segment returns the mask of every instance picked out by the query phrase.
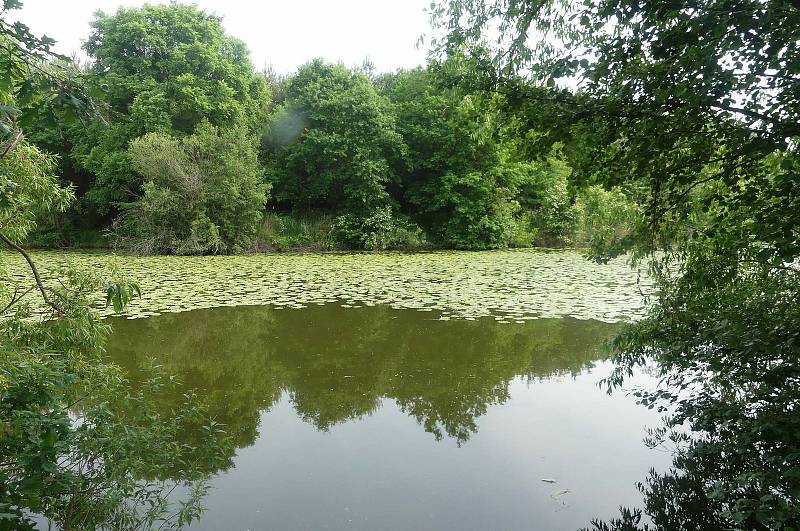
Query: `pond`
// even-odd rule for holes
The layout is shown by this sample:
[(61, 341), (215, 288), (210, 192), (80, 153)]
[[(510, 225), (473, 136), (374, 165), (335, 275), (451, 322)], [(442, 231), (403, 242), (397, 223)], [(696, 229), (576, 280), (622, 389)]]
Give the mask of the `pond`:
[[(153, 361), (202, 396), (236, 443), (226, 465), (213, 470), (212, 487), (204, 503), (208, 510), (194, 530), (406, 529), (435, 530), (566, 530), (586, 526), (593, 517), (615, 517), (619, 505), (638, 506), (642, 502), (636, 486), (652, 467), (665, 469), (670, 456), (644, 447), (645, 427), (659, 425), (658, 415), (638, 405), (622, 391), (608, 396), (597, 383), (612, 370), (602, 347), (624, 321), (642, 315), (646, 286), (622, 259), (603, 267), (589, 263), (577, 252), (508, 251), (480, 253), (285, 255), (230, 257), (112, 257), (103, 254), (37, 253), (42, 269), (53, 272), (70, 263), (103, 268), (112, 260), (141, 283), (146, 295), (133, 306), (128, 318), (114, 317), (108, 353), (135, 381), (143, 377), (141, 368)], [(652, 385), (650, 377), (640, 373), (631, 384)], [(181, 396), (161, 398), (176, 405)], [(13, 274), (24, 274), (12, 261)]]

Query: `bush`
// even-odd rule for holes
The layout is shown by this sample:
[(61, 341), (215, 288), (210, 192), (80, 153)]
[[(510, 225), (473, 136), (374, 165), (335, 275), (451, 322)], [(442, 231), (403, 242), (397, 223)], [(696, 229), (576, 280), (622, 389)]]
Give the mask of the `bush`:
[[(19, 245), (35, 228), (37, 217), (52, 211), (63, 212), (73, 197), (70, 189), (61, 187), (53, 174), (54, 160), (18, 137), (19, 144), (6, 144), (0, 162), (0, 238), (29, 264), (29, 275), (13, 275), (5, 269), (6, 256), (0, 256), (0, 529), (114, 529), (166, 527), (179, 528), (193, 520), (202, 511), (199, 504), (208, 474), (198, 463), (219, 467), (227, 466), (233, 448), (195, 399), (189, 398), (172, 412), (158, 411), (151, 398), (164, 387), (155, 376), (148, 388), (133, 391), (117, 368), (104, 359), (104, 345), (111, 326), (100, 318), (94, 303), (99, 292), (106, 291), (107, 301), (118, 313), (140, 289), (113, 270), (108, 275), (69, 269), (41, 279), (32, 258)], [(201, 446), (188, 446), (181, 441), (188, 434), (203, 437)], [(177, 483), (183, 483), (187, 492), (184, 501), (170, 494)]]
[(506, 170), (518, 174), (512, 178), (517, 184), (519, 191), (517, 196), (533, 237), (532, 244), (550, 247), (570, 244), (575, 230), (577, 214), (570, 195), (568, 178), (573, 171), (557, 152), (543, 161), (532, 163), (517, 163)]
[(505, 175), (498, 171), (493, 170), (485, 172), (472, 172), (461, 175), (453, 173), (446, 173), (439, 179), (419, 188), (412, 198), (426, 224), (427, 230), (437, 244), (459, 249), (485, 249), (506, 247), (511, 241), (516, 229), (515, 216), (519, 209), (519, 205), (513, 198), (513, 191), (504, 180)]
[(140, 252), (191, 254), (236, 252), (252, 248), (260, 223), (269, 187), (264, 183), (254, 141), (239, 127), (221, 132), (206, 122), (197, 128), (194, 134), (184, 139), (178, 139), (159, 133), (150, 133), (135, 140), (130, 144), (129, 155), (135, 168), (144, 178), (142, 199), (126, 206), (118, 224), (119, 243)]
[(582, 189), (578, 194), (575, 206), (577, 216), (577, 228), (575, 234), (575, 242), (585, 246), (612, 245), (619, 242), (629, 234), (639, 215), (635, 203), (629, 199), (621, 189), (617, 188), (607, 190), (599, 186), (595, 185)]
[(4, 232), (5, 236), (15, 241), (22, 241), (35, 228), (37, 217), (46, 214), (50, 209), (62, 213), (74, 197), (71, 189), (59, 187), (54, 173), (56, 166), (54, 157), (43, 152), (34, 146), (23, 140), (0, 160), (0, 227)]
[(336, 218), (335, 231), (338, 240), (348, 246), (371, 250), (405, 249), (422, 247), (426, 245), (426, 241), (420, 228), (407, 218), (394, 215), (390, 207), (385, 207), (374, 211), (371, 216), (363, 217), (351, 214), (343, 214)]
[(517, 221), (517, 230), (512, 242), (517, 246), (560, 246), (572, 243), (577, 221), (577, 213), (568, 190), (568, 178), (572, 170), (555, 151), (546, 160), (534, 163), (521, 163), (505, 164), (500, 170), (506, 173), (504, 179), (515, 191), (515, 197), (521, 206)]

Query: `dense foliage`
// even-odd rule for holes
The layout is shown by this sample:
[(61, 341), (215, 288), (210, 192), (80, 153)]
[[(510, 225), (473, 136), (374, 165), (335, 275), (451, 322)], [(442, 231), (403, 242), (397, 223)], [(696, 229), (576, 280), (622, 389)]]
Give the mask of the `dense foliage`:
[[(583, 191), (575, 185), (565, 150), (555, 149), (534, 161), (525, 151), (525, 138), (535, 135), (528, 123), (507, 114), (504, 99), (467, 83), (490, 58), (486, 53), (461, 53), (413, 70), (378, 75), (368, 63), (355, 69), (314, 60), (286, 78), (269, 71), (255, 73), (243, 44), (223, 31), (220, 18), (188, 5), (172, 4), (120, 9), (112, 14), (98, 12), (84, 46), (90, 62), (79, 66), (51, 56), (41, 57), (36, 68), (58, 70), (65, 84), (54, 99), (41, 87), (20, 83), (26, 117), (38, 117), (29, 124), (29, 139), (43, 150), (55, 154), (64, 185), (75, 187), (77, 198), (65, 216), (40, 216), (30, 242), (45, 246), (100, 244), (151, 253), (224, 253), (292, 247), (330, 249), (342, 248), (373, 249), (434, 247), (480, 249), (538, 245), (557, 246), (583, 243), (595, 225), (581, 224), (576, 205)], [(68, 123), (75, 104), (96, 106), (90, 118)], [(286, 233), (302, 221), (327, 228), (302, 235)], [(234, 175), (234, 162), (240, 161), (241, 178)], [(285, 230), (272, 222), (286, 219)], [(196, 150), (188, 145), (209, 144)]]
[[(652, 258), (660, 289), (650, 316), (621, 335), (615, 344), (620, 369), (608, 383), (619, 387), (631, 371), (652, 359), (665, 379), (660, 390), (639, 392), (643, 403), (669, 411), (666, 427), (654, 436), (654, 444), (669, 436), (677, 443), (673, 469), (664, 475), (654, 474), (642, 485), (648, 515), (657, 529), (759, 529), (796, 528), (800, 519), (800, 442), (797, 438), (800, 357), (797, 334), (800, 221), (798, 217), (798, 141), (800, 134), (800, 8), (795, 1), (630, 2), (625, 0), (598, 0), (579, 3), (455, 0), (434, 5), (434, 19), (443, 33), (437, 43), (443, 53), (480, 43), (481, 30), (498, 24), (503, 34), (485, 88), (505, 94), (508, 115), (548, 133), (529, 140), (524, 149), (532, 155), (544, 153), (554, 141), (563, 142), (579, 181), (599, 184), (611, 191), (616, 184), (641, 205), (645, 217), (635, 218), (631, 231), (599, 230), (595, 248), (597, 258), (631, 250), (640, 258)], [(637, 529), (643, 526), (640, 513), (626, 509), (617, 520), (593, 523), (596, 529)], [(579, 92), (536, 88), (536, 81), (548, 86), (571, 76), (581, 83)], [(629, 216), (627, 208), (614, 207), (617, 219)], [(529, 75), (526, 83), (511, 73), (524, 71)]]
[[(200, 423), (192, 408), (169, 419), (147, 414), (133, 430), (114, 421), (114, 395), (125, 394), (120, 376), (100, 359), (105, 330), (89, 307), (90, 292), (104, 286), (118, 307), (136, 291), (126, 282), (73, 272), (65, 275), (59, 288), (45, 285), (21, 245), (40, 223), (50, 227), (31, 236), (50, 243), (74, 243), (69, 227), (88, 232), (111, 228), (114, 242), (143, 252), (220, 253), (293, 246), (378, 249), (426, 245), (472, 249), (538, 244), (591, 244), (596, 259), (626, 252), (651, 261), (659, 287), (649, 318), (629, 327), (615, 342), (619, 369), (608, 384), (618, 387), (635, 368), (654, 360), (664, 380), (660, 390), (639, 392), (643, 403), (669, 411), (666, 427), (654, 434), (654, 444), (671, 437), (676, 446), (673, 470), (644, 481), (645, 509), (657, 529), (796, 528), (800, 519), (798, 288), (800, 249), (800, 153), (800, 7), (793, 0), (672, 2), (604, 0), (567, 3), (514, 0), (446, 0), (431, 5), (438, 55), (425, 68), (382, 75), (313, 60), (287, 79), (254, 72), (244, 45), (223, 32), (220, 19), (186, 4), (150, 5), (97, 15), (85, 47), (91, 63), (81, 68), (50, 52), (52, 42), (5, 20), (18, 1), (4, 0), (0, 24), (0, 240), (31, 263), (32, 285), (13, 290), (4, 282), (0, 376), (2, 445), (0, 509), (16, 525), (31, 511), (54, 518), (61, 526), (133, 524), (164, 513), (163, 496), (141, 478), (166, 477), (194, 450), (170, 442), (176, 426)], [(45, 325), (28, 321), (23, 297), (36, 294), (46, 301), (53, 322)], [(625, 509), (617, 520), (593, 523), (596, 529), (641, 529), (641, 513)], [(146, 498), (153, 502), (153, 514), (134, 516)], [(500, 33), (496, 48), (487, 48), (486, 30)], [(185, 521), (197, 511), (191, 502), (178, 520)], [(71, 422), (70, 411), (79, 411), (84, 423)], [(146, 451), (164, 459), (144, 463)]]
[[(170, 412), (153, 410), (153, 399), (170, 386), (154, 377), (145, 390), (132, 394), (119, 370), (103, 360), (103, 347), (109, 330), (92, 307), (92, 297), (105, 289), (108, 302), (120, 311), (139, 289), (117, 275), (68, 270), (61, 274), (56, 288), (41, 277), (31, 257), (18, 245), (34, 227), (34, 215), (45, 208), (65, 209), (72, 197), (70, 190), (59, 187), (52, 173), (53, 159), (21, 140), (0, 159), (0, 169), (6, 181), (0, 224), (0, 240), (29, 263), (31, 280), (13, 280), (1, 270), (0, 297), (0, 506), (0, 529), (33, 529), (32, 516), (39, 515), (66, 529), (140, 529), (156, 523), (178, 527), (193, 520), (200, 512), (199, 499), (204, 491), (202, 470), (194, 469), (189, 458), (198, 451), (224, 467), (224, 442), (204, 450), (181, 443), (177, 434), (214, 428), (205, 422), (202, 408), (191, 400)], [(190, 486), (190, 496), (178, 504), (167, 499), (171, 486), (181, 482)], [(32, 296), (41, 297), (47, 305), (47, 315), (32, 315), (28, 304)], [(121, 419), (118, 408), (136, 403), (137, 416)]]
[(132, 141), (128, 153), (134, 171), (144, 177), (142, 198), (124, 207), (119, 224), (120, 242), (144, 253), (173, 252), (184, 254), (233, 252), (251, 248), (260, 222), (268, 188), (261, 173), (255, 142), (242, 127), (220, 131), (205, 121), (199, 125), (194, 134), (178, 139), (159, 133), (149, 133)]
[(107, 124), (95, 121), (87, 127), (74, 128), (68, 136), (72, 144), (71, 157), (79, 168), (92, 176), (85, 200), (102, 214), (116, 212), (120, 203), (125, 203), (138, 196), (141, 184), (134, 170), (127, 149), (131, 140), (150, 132), (179, 135), (191, 134), (201, 122), (206, 121), (218, 127), (247, 126), (256, 131), (267, 110), (269, 96), (265, 81), (254, 74), (244, 44), (224, 34), (220, 19), (187, 5), (174, 4), (166, 6), (149, 5), (139, 8), (122, 8), (112, 15), (99, 13), (92, 24), (93, 30), (84, 47), (93, 62), (86, 73), (87, 82), (103, 90), (103, 98), (110, 107)]
[(337, 222), (342, 242), (360, 247), (383, 248), (389, 244), (398, 224), (386, 186), (396, 179), (390, 162), (399, 157), (403, 148), (402, 139), (395, 129), (394, 118), (388, 101), (377, 94), (369, 79), (340, 65), (329, 65), (317, 60), (301, 67), (286, 86), (286, 100), (270, 127), (269, 144), (274, 153), (272, 175), (277, 202), (296, 210), (320, 209), (337, 212)]
[(502, 209), (508, 193), (496, 185), (497, 175), (488, 172), (499, 163), (492, 143), (485, 138), (474, 136), (478, 132), (480, 114), (469, 101), (453, 90), (438, 86), (431, 71), (419, 69), (384, 77), (385, 92), (395, 105), (398, 121), (398, 128), (406, 145), (406, 155), (398, 161), (400, 180), (397, 184), (395, 194), (406, 211), (410, 212), (434, 242), (458, 248), (476, 248), (502, 246), (507, 243), (510, 230), (510, 208)]
[(567, 190), (570, 169), (557, 149), (541, 160), (531, 162), (517, 156), (515, 145), (517, 139), (503, 123), (498, 98), (469, 89), (453, 81), (453, 77), (473, 74), (475, 66), (468, 57), (456, 56), (441, 62), (433, 62), (426, 68), (382, 76), (378, 84), (394, 104), (400, 131), (407, 149), (398, 171), (399, 181), (392, 191), (401, 207), (419, 224), (434, 243), (449, 247), (465, 249), (497, 248), (510, 245), (529, 246), (533, 244), (560, 245), (571, 243), (576, 230), (574, 211), (575, 194)]

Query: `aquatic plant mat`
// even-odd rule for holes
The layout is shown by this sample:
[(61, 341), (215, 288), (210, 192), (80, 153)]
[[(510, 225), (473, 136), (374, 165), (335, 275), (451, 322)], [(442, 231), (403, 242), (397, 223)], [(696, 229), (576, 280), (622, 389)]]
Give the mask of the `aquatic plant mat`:
[[(579, 251), (510, 250), (481, 252), (290, 254), (185, 257), (181, 256), (131, 256), (100, 253), (46, 251), (33, 254), (46, 281), (52, 281), (67, 267), (103, 269), (114, 263), (142, 288), (143, 296), (132, 303), (126, 316), (133, 318), (223, 306), (270, 305), (276, 308), (297, 308), (333, 303), (348, 307), (387, 305), (393, 308), (435, 312), (438, 319), (473, 319), (490, 315), (500, 322), (521, 322), (525, 320), (566, 316), (610, 322), (636, 319), (644, 310), (644, 295), (651, 287), (646, 278), (633, 270), (623, 257), (604, 265), (589, 262)], [(21, 257), (3, 252), (2, 257), (7, 282), (30, 283), (30, 274)], [(98, 294), (98, 308), (104, 303)]]

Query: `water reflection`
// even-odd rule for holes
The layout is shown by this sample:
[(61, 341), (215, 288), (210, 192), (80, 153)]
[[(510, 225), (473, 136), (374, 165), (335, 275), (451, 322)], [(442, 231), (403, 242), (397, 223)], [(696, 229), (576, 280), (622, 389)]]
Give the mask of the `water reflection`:
[(490, 405), (504, 402), (508, 397), (508, 383), (517, 376), (533, 379), (580, 372), (602, 355), (601, 343), (613, 333), (614, 327), (604, 323), (566, 319), (533, 320), (522, 324), (497, 324), (492, 319), (438, 321), (430, 313), (370, 307), (344, 309), (334, 304), (299, 310), (252, 307), (223, 308), (165, 315), (144, 320), (116, 320), (108, 354), (132, 375), (152, 357), (169, 374), (177, 375), (188, 387), (199, 390), (240, 447), (252, 444), (257, 436), (259, 412), (270, 408), (286, 392), (297, 414), (320, 430), (373, 413), (384, 398), (391, 399), (437, 439), (448, 436), (464, 444), (477, 429), (475, 421)]
[[(144, 319), (115, 321), (108, 354), (137, 381), (149, 357), (203, 396), (219, 421), (225, 423), (238, 449), (215, 480), (206, 503), (209, 510), (194, 530), (328, 529), (533, 530), (577, 529), (594, 517), (612, 517), (620, 503), (635, 506), (642, 502), (634, 484), (664, 456), (654, 455), (642, 445), (643, 426), (658, 418), (623, 395), (608, 396), (595, 384), (610, 367), (603, 359), (602, 343), (615, 332), (615, 325), (571, 319), (536, 320), (505, 325), (489, 319), (441, 321), (435, 313), (381, 307), (344, 308), (332, 304), (302, 309), (242, 307), (199, 310)], [(181, 402), (179, 391), (173, 396), (158, 397), (168, 408)]]

